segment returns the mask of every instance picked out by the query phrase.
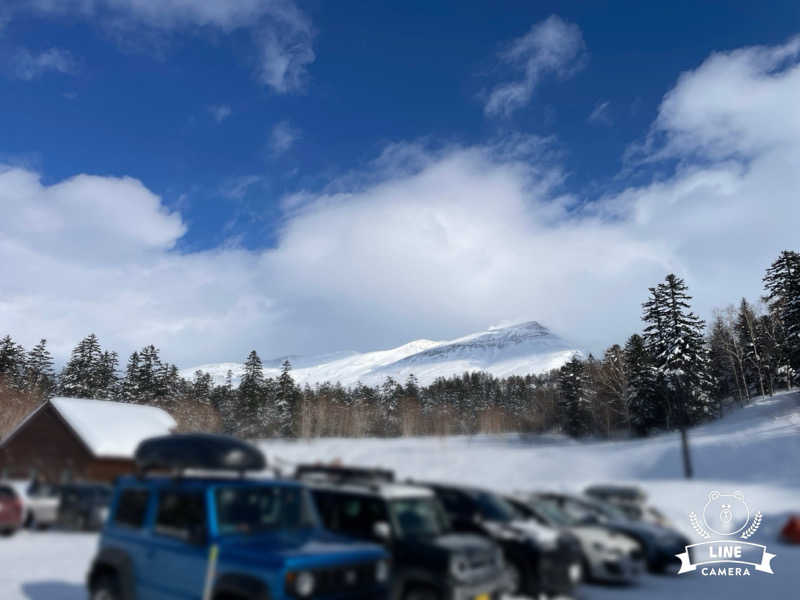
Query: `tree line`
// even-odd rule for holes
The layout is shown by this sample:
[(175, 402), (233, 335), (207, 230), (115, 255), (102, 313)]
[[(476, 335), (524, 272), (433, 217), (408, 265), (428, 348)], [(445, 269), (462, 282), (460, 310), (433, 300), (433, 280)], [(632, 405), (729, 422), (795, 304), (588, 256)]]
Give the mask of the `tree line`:
[(709, 327), (691, 310), (691, 297), (684, 281), (672, 273), (650, 289), (642, 307), (642, 331), (607, 349), (601, 358), (575, 356), (561, 368), (548, 373), (498, 378), (480, 371), (438, 379), (429, 385), (421, 386), (413, 375), (400, 382), (388, 376), (380, 385), (358, 384), (347, 388), (335, 382), (299, 386), (292, 377), (290, 361), (285, 361), (278, 377), (266, 377), (261, 359), (255, 350), (248, 355), (237, 387), (230, 371), (224, 382), (215, 383), (210, 374), (197, 371), (191, 380), (181, 377), (176, 366), (161, 359), (159, 350), (152, 344), (132, 353), (121, 370), (117, 353), (103, 349), (97, 337), (91, 333), (75, 347), (63, 369), (57, 373), (45, 339), (28, 351), (7, 335), (0, 342), (0, 435), (6, 432), (38, 404), (55, 394), (158, 406), (173, 414), (182, 430), (220, 431), (246, 437), (391, 436), (560, 431), (571, 436), (647, 435), (653, 432), (685, 428), (720, 416), (729, 402), (744, 406), (754, 395), (768, 395), (796, 384), (800, 368), (800, 253), (784, 250), (764, 274), (764, 296), (757, 305), (743, 299), (736, 305), (717, 311)]

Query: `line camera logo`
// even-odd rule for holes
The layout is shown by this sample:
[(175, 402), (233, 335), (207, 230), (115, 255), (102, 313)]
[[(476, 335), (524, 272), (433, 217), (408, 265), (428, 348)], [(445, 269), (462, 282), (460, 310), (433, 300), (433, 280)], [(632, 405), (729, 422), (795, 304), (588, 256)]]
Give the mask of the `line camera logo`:
[[(742, 493), (737, 491), (727, 495), (713, 490), (709, 495), (701, 517), (694, 512), (689, 513), (689, 519), (692, 526), (701, 537), (707, 541), (719, 535), (719, 539), (712, 540), (686, 546), (684, 553), (676, 555), (681, 561), (680, 574), (696, 571), (700, 566), (700, 573), (704, 576), (751, 576), (750, 567), (763, 573), (774, 574), (770, 562), (776, 555), (767, 552), (766, 546), (745, 541), (754, 535), (761, 525), (762, 515), (760, 511), (752, 512)], [(715, 566), (733, 564), (734, 566)]]

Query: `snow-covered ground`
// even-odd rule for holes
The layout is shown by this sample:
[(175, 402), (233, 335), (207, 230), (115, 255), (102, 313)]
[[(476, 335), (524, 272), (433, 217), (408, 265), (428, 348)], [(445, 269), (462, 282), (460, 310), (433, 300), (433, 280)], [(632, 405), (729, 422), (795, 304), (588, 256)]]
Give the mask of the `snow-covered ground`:
[[(773, 560), (774, 576), (755, 572), (749, 577), (703, 577), (699, 574), (647, 576), (636, 587), (582, 586), (581, 599), (618, 600), (645, 598), (664, 600), (723, 598), (735, 600), (797, 597), (800, 589), (800, 546), (789, 546), (777, 541), (777, 533), (789, 514), (800, 514), (800, 392), (763, 399), (714, 423), (696, 429), (690, 433), (697, 478), (689, 482), (682, 479), (678, 439), (674, 433), (641, 441), (578, 443), (555, 436), (492, 436), (382, 440), (320, 440), (308, 442), (265, 442), (261, 445), (273, 461), (295, 462), (339, 459), (349, 463), (396, 468), (400, 476), (478, 484), (504, 490), (565, 489), (578, 491), (590, 482), (636, 482), (644, 487), (653, 501), (689, 536), (696, 539), (686, 513), (703, 509), (709, 490), (742, 491), (753, 508), (765, 514), (761, 528), (750, 541), (766, 545), (777, 557)], [(0, 600), (84, 600), (82, 583), (96, 544), (96, 536), (50, 532), (25, 532), (10, 538), (0, 538)]]

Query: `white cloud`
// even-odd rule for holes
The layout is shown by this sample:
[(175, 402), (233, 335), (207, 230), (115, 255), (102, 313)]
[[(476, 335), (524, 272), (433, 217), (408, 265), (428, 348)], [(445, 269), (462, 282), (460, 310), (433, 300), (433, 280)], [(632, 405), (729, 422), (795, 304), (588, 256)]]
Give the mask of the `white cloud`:
[(300, 134), (299, 130), (292, 126), (289, 122), (284, 120), (277, 123), (273, 128), (270, 135), (269, 144), (271, 152), (275, 155), (283, 154), (293, 146)]
[(66, 50), (57, 48), (51, 48), (36, 54), (25, 48), (21, 48), (11, 55), (9, 66), (11, 76), (28, 81), (35, 79), (48, 72), (55, 72), (65, 74), (71, 74), (75, 72), (77, 67), (76, 62), (71, 53)]
[(212, 118), (218, 123), (220, 123), (228, 118), (232, 114), (232, 110), (230, 106), (226, 105), (213, 105), (208, 107), (208, 110)]
[[(151, 32), (196, 31), (206, 28), (227, 33), (242, 29), (251, 31), (257, 48), (258, 62), (256, 73), (258, 80), (279, 93), (291, 92), (303, 88), (307, 66), (316, 59), (312, 47), (314, 31), (310, 20), (297, 6), (293, 0), (27, 0), (20, 0), (5, 9), (10, 12), (63, 16), (99, 21), (104, 30), (120, 38), (126, 38), (145, 28)], [(139, 45), (127, 43), (128, 47)]]
[(258, 175), (243, 175), (245, 176), (235, 177), (230, 179), (223, 184), (220, 190), (223, 196), (232, 199), (240, 199), (244, 197), (252, 186), (263, 181), (263, 177)]
[(589, 123), (611, 124), (611, 118), (609, 114), (610, 101), (602, 101), (597, 104), (592, 111), (587, 119)]
[(709, 318), (713, 307), (760, 294), (763, 271), (782, 248), (797, 248), (800, 208), (796, 192), (800, 187), (800, 107), (796, 102), (800, 76), (800, 61), (790, 45), (774, 48), (752, 48), (714, 56), (681, 78), (662, 103), (647, 152), (679, 159), (680, 166), (671, 176), (586, 204), (564, 192), (564, 176), (549, 142), (517, 136), (474, 147), (448, 146), (431, 150), (431, 144), (392, 144), (375, 161), (318, 191), (302, 190), (292, 196), (273, 247), (253, 253), (230, 247), (185, 255), (172, 249), (186, 228), (179, 214), (166, 211), (159, 199), (134, 180), (81, 176), (48, 187), (26, 169), (8, 169), (0, 175), (0, 261), (6, 266), (0, 296), (0, 333), (8, 331), (29, 345), (46, 335), (63, 355), (83, 335), (93, 330), (110, 346), (124, 353), (151, 341), (161, 346), (166, 356), (184, 366), (211, 361), (241, 359), (253, 347), (263, 355), (384, 347), (419, 337), (447, 338), (509, 319), (535, 318), (597, 351), (639, 329), (640, 305), (650, 287), (671, 270), (687, 278), (699, 314)]
[(545, 75), (552, 74), (562, 78), (569, 76), (582, 66), (583, 62), (585, 47), (580, 28), (554, 15), (543, 21), (532, 26), (528, 33), (512, 41), (499, 56), (502, 63), (522, 72), (521, 78), (499, 84), (489, 93), (485, 106), (486, 114), (494, 116), (499, 115), (508, 116), (513, 112), (529, 103), (537, 86)]

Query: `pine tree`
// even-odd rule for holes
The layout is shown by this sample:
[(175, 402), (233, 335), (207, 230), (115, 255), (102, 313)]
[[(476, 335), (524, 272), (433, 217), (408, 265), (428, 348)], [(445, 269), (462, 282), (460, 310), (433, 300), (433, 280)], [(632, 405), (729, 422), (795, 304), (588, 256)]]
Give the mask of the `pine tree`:
[(249, 354), (244, 364), (244, 370), (238, 390), (238, 397), (236, 413), (237, 431), (247, 437), (256, 437), (261, 434), (270, 420), (268, 415), (265, 420), (265, 384), (262, 361), (254, 349)]
[(645, 345), (654, 357), (659, 385), (666, 391), (668, 414), (667, 427), (676, 426), (680, 429), (682, 442), (685, 476), (691, 479), (693, 471), (689, 452), (687, 427), (715, 413), (709, 393), (713, 386), (709, 374), (709, 358), (703, 334), (705, 323), (690, 310), (690, 299), (684, 281), (670, 273), (662, 284), (650, 289), (650, 298), (643, 305), (643, 319), (647, 325), (645, 331)]
[(121, 387), (120, 401), (129, 403), (133, 403), (137, 402), (140, 395), (140, 391), (138, 385), (139, 359), (139, 353), (135, 350), (129, 358), (126, 368), (125, 375)]
[(73, 350), (69, 361), (62, 371), (60, 378), (60, 394), (67, 396), (99, 399), (111, 397), (114, 392), (114, 385), (116, 381), (116, 353), (104, 353), (95, 334), (90, 334), (79, 343)]
[(786, 359), (787, 382), (791, 385), (792, 376), (800, 369), (800, 254), (792, 251), (783, 251), (767, 270), (763, 280), (767, 293), (765, 297), (771, 312), (781, 321), (782, 335), (782, 345), (781, 352)]
[(659, 426), (663, 421), (663, 400), (657, 388), (657, 375), (653, 360), (647, 349), (643, 338), (637, 334), (633, 334), (627, 341), (624, 351), (624, 360), (627, 377), (627, 385), (625, 399), (629, 416), (631, 429), (638, 435), (645, 435), (652, 429)]
[(51, 396), (54, 390), (55, 384), (55, 374), (53, 370), (53, 359), (46, 345), (46, 339), (41, 339), (39, 343), (28, 353), (25, 378), (28, 391), (32, 394), (40, 394), (46, 397)]
[(588, 434), (591, 429), (591, 421), (590, 404), (586, 394), (585, 368), (584, 363), (575, 355), (571, 360), (564, 365), (560, 370), (559, 382), (560, 386), (559, 407), (561, 415), (562, 425), (564, 432), (571, 436), (576, 437)]
[(709, 359), (704, 337), (705, 323), (690, 310), (691, 297), (683, 280), (671, 274), (666, 277), (665, 282), (651, 289), (651, 297), (644, 305), (643, 319), (647, 325), (645, 329), (645, 346), (654, 358), (657, 371), (669, 393), (670, 418), (677, 422), (670, 424), (682, 427), (687, 426), (713, 414), (709, 393), (711, 386), (709, 374)]
[(7, 335), (0, 340), (0, 383), (16, 390), (21, 390), (25, 387), (26, 357), (24, 348), (20, 345), (14, 342), (10, 335)]
[(294, 415), (297, 402), (298, 391), (291, 375), (291, 362), (287, 359), (283, 362), (281, 373), (278, 379), (276, 392), (275, 407), (275, 415), (278, 432), (281, 437), (290, 437), (294, 435)]

